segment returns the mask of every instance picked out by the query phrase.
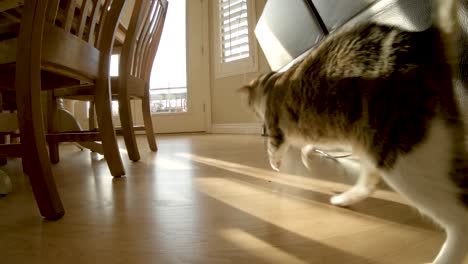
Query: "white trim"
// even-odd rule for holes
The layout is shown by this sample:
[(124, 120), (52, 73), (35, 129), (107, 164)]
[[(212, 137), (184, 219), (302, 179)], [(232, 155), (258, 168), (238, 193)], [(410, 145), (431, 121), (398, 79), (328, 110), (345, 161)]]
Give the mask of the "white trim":
[(211, 133), (218, 134), (249, 134), (262, 135), (263, 131), (263, 124), (261, 123), (225, 123), (221, 124), (212, 124), (212, 126)]
[(212, 105), (211, 98), (211, 82), (210, 59), (210, 22), (209, 18), (210, 16), (210, 12), (209, 5), (208, 1), (202, 1), (201, 5), (202, 11), (202, 30), (201, 34), (202, 44), (202, 58), (201, 65), (203, 80), (202, 86), (204, 90), (200, 91), (203, 93), (203, 109), (205, 118), (204, 127), (205, 132), (210, 133), (211, 131), (212, 114), (211, 109)]

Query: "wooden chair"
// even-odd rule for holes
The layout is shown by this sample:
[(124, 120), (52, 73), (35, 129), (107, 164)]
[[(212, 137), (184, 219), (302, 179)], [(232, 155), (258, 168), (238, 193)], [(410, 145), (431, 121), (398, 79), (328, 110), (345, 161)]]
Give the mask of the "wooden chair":
[[(80, 131), (75, 131), (63, 133), (57, 129), (57, 123), (58, 115), (56, 95), (53, 95), (63, 87), (69, 87), (69, 85), (61, 85), (61, 87), (49, 93), (47, 104), (48, 110), (47, 118), (48, 130), (48, 135), (47, 139), (49, 146), (50, 158), (53, 164), (59, 162), (59, 155), (58, 146), (59, 142), (87, 142), (102, 141), (102, 151), (113, 176), (121, 176), (125, 174), (118, 147), (115, 134), (113, 130), (112, 115), (110, 96), (109, 77), (110, 58), (116, 26), (112, 24), (113, 28), (104, 29), (103, 24), (98, 21), (104, 19), (108, 12), (100, 12), (99, 8), (95, 8), (94, 2), (109, 5), (110, 0), (95, 0), (91, 1), (87, 0), (82, 2), (80, 11), (82, 9), (87, 11), (80, 13), (79, 20), (76, 21), (76, 30), (74, 30), (73, 21), (70, 21), (67, 27), (71, 32), (75, 31), (75, 35), (93, 45), (99, 52), (101, 47), (99, 46), (106, 34), (106, 30), (110, 32), (107, 37), (111, 37), (106, 43), (106, 50), (94, 55), (98, 58), (92, 65), (86, 65), (86, 60), (81, 66), (86, 67), (90, 66), (94, 67), (92, 75), (76, 78), (81, 81), (78, 87), (83, 84), (88, 85), (92, 84), (94, 89), (89, 90), (87, 95), (97, 102), (96, 106), (98, 114), (99, 131), (94, 130), (86, 132)], [(72, 11), (77, 5), (76, 0), (68, 0), (65, 11), (65, 13), (72, 14), (77, 11)], [(75, 56), (83, 56), (82, 52), (77, 52)], [(96, 23), (86, 26), (87, 21)], [(92, 30), (91, 34), (86, 32)]]
[(1, 84), (4, 90), (13, 90), (16, 94), (21, 144), (0, 144), (0, 157), (13, 156), (22, 157), (23, 169), (28, 176), (41, 214), (48, 219), (55, 220), (63, 216), (64, 210), (55, 184), (47, 151), (41, 100), (41, 91), (54, 89), (82, 82), (95, 84), (95, 100), (103, 103), (96, 105), (99, 111), (98, 120), (101, 128), (100, 132), (82, 132), (46, 135), (48, 139), (54, 141), (83, 141), (102, 138), (106, 157), (113, 176), (120, 176), (124, 174), (124, 168), (119, 154), (112, 122), (108, 118), (111, 114), (109, 63), (116, 28), (125, 0), (85, 0), (78, 6), (76, 0), (26, 0), (22, 9), (21, 24), (18, 38), (14, 41), (9, 36), (8, 43), (17, 42), (17, 45), (0, 45), (0, 54), (9, 54), (0, 61)]
[[(157, 146), (153, 130), (150, 106), (150, 79), (153, 63), (156, 55), (162, 32), (168, 7), (168, 0), (136, 0), (126, 36), (120, 53), (119, 68), (119, 77), (111, 77), (111, 83), (113, 100), (118, 100), (119, 104), (119, 114), (122, 127), (116, 129), (122, 131), (124, 138), (128, 154), (130, 160), (135, 161), (139, 160), (140, 156), (135, 136), (135, 130), (145, 130), (149, 146), (152, 151), (157, 151)], [(132, 99), (141, 99), (144, 126), (134, 126), (130, 104)], [(90, 127), (94, 124), (93, 118), (90, 118)], [(93, 111), (90, 107), (90, 117), (93, 117)]]

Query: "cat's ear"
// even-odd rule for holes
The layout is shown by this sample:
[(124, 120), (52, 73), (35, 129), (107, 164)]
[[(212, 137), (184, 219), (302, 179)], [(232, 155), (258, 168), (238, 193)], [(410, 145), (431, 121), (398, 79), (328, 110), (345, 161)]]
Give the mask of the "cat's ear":
[(249, 85), (245, 85), (243, 86), (236, 91), (240, 93), (242, 94), (246, 94), (249, 95), (253, 89), (253, 86)]

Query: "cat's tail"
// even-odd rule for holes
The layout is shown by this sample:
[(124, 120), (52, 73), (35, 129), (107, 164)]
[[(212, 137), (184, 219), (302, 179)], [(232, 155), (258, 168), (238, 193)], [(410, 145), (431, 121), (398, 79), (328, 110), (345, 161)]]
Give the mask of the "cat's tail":
[(460, 0), (433, 0), (433, 26), (437, 28), (441, 35), (445, 48), (448, 59), (452, 62), (456, 61), (456, 44), (458, 33), (460, 29), (457, 12), (459, 3)]

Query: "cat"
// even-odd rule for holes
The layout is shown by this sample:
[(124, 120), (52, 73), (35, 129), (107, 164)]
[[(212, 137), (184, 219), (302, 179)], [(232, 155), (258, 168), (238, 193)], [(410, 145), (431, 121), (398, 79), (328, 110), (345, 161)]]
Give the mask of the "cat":
[(344, 144), (352, 146), (353, 153), (361, 159), (361, 172), (355, 185), (347, 191), (331, 198), (331, 204), (347, 206), (360, 201), (372, 194), (381, 178), (404, 197), (423, 214), (427, 215), (445, 230), (446, 240), (433, 263), (438, 264), (460, 264), (465, 259), (468, 249), (468, 159), (464, 144), (465, 128), (455, 98), (452, 79), (456, 60), (454, 55), (456, 34), (458, 26), (456, 19), (456, 0), (435, 0), (433, 26), (422, 32), (408, 32), (397, 27), (368, 22), (348, 27), (330, 35), (304, 59), (284, 72), (270, 72), (262, 75), (239, 90), (247, 94), (248, 104), (265, 124), (268, 136), (268, 154), (272, 168), (279, 171), (282, 157), (291, 145), (301, 147), (311, 144), (318, 147), (333, 144)]

